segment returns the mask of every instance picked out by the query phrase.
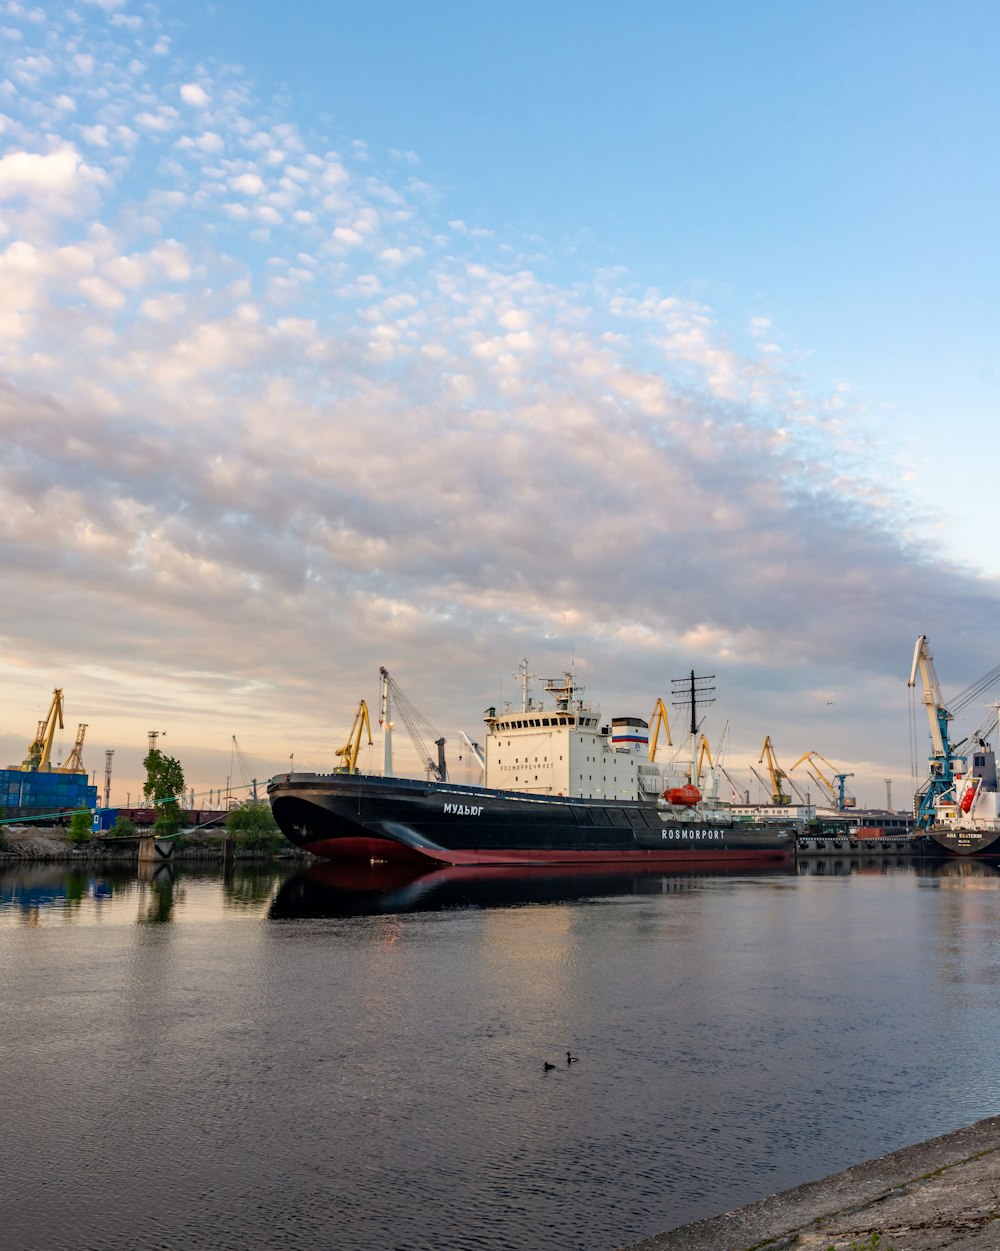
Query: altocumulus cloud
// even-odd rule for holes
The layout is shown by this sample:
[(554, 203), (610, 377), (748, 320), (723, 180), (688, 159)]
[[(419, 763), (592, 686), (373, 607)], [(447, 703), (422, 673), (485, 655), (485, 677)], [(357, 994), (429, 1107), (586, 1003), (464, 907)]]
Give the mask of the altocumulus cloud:
[[(260, 103), (237, 67), (180, 65), (151, 7), (89, 6), (73, 17), (8, 5), (3, 21), (20, 35), (5, 42), (0, 171), (0, 424), (0, 537), (4, 558), (3, 681), (32, 707), (53, 675), (108, 726), (164, 709), (193, 743), (212, 744), (245, 724), (276, 760), (313, 724), (341, 725), (383, 661), (398, 669), (415, 698), (444, 727), (473, 723), (522, 652), (555, 671), (576, 652), (638, 711), (689, 665), (727, 674), (726, 702), (745, 711), (747, 739), (767, 731), (752, 691), (770, 690), (769, 716), (811, 734), (809, 718), (833, 690), (863, 688), (867, 707), (893, 711), (915, 632), (947, 634), (963, 667), (955, 684), (990, 666), (979, 631), (997, 608), (996, 586), (968, 571), (939, 568), (906, 501), (870, 472), (874, 457), (842, 397), (805, 394), (763, 319), (728, 335), (708, 309), (607, 272), (569, 290), (550, 279), (537, 245), (500, 246), (497, 232), (437, 213), (434, 196), (411, 173), (383, 175), (362, 141), (330, 146)], [(901, 754), (877, 731), (836, 744), (804, 742), (882, 774)]]

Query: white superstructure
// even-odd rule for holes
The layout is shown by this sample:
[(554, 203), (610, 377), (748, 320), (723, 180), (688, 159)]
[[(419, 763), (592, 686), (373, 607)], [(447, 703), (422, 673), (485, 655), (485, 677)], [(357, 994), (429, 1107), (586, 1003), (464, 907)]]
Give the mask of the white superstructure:
[(485, 780), (486, 787), (548, 795), (561, 795), (603, 800), (653, 798), (661, 791), (660, 769), (648, 762), (648, 724), (639, 717), (621, 717), (602, 723), (600, 709), (582, 700), (583, 691), (569, 671), (560, 679), (548, 679), (544, 688), (552, 701), (536, 703), (529, 691), (530, 678), (525, 660), (519, 673), (522, 691), (520, 709), (489, 710), (486, 717)]

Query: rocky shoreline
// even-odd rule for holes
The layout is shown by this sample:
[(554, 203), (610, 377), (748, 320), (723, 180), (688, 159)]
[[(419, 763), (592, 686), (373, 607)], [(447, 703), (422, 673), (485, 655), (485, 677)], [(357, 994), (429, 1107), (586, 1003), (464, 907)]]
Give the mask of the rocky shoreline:
[[(135, 842), (127, 846), (117, 847), (93, 840), (81, 844), (70, 842), (68, 829), (59, 826), (39, 827), (24, 825), (11, 825), (0, 828), (0, 868), (28, 863), (96, 863), (135, 864), (138, 859), (138, 847)], [(222, 829), (202, 830), (192, 828), (180, 831), (171, 863), (209, 862), (222, 863), (225, 858), (229, 835)], [(315, 859), (280, 839), (265, 847), (241, 846), (238, 835), (231, 853), (235, 860), (286, 860), (309, 861)]]

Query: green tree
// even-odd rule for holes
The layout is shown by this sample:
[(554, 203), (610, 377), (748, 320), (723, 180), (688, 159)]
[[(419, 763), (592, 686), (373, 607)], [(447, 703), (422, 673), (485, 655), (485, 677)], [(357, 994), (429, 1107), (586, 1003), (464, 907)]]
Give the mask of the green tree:
[(118, 837), (131, 837), (137, 834), (137, 828), (134, 822), (130, 818), (118, 816), (111, 832)]
[(90, 841), (92, 829), (92, 816), (90, 810), (82, 807), (74, 811), (70, 819), (68, 838), (71, 843), (78, 844), (83, 844)]
[(142, 761), (148, 777), (143, 787), (143, 793), (147, 800), (151, 800), (160, 811), (153, 829), (159, 835), (172, 834), (181, 826), (180, 801), (185, 783), (183, 769), (178, 761), (153, 748)]
[(249, 799), (236, 805), (227, 813), (225, 821), (227, 830), (232, 834), (237, 846), (250, 850), (275, 850), (284, 845), (284, 840), (280, 833), (268, 803)]

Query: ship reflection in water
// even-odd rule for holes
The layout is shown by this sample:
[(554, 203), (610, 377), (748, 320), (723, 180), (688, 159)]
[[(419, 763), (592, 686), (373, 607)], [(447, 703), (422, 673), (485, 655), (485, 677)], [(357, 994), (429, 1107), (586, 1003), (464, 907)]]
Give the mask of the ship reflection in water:
[(284, 882), (269, 908), (270, 919), (329, 918), (464, 908), (493, 908), (582, 901), (588, 898), (664, 895), (695, 889), (707, 881), (724, 879), (862, 875), (883, 876), (902, 871), (943, 883), (956, 879), (977, 878), (983, 885), (1000, 884), (1000, 861), (966, 860), (921, 860), (908, 855), (853, 856), (800, 858), (793, 867), (764, 868), (758, 863), (665, 872), (661, 869), (605, 868), (469, 868), (453, 867), (421, 872), (413, 866), (323, 863), (306, 868)]
[(729, 862), (725, 867), (670, 871), (603, 866), (600, 870), (569, 867), (451, 867), (428, 871), (391, 864), (356, 865), (325, 863), (305, 869), (283, 883), (271, 904), (270, 919), (327, 918), (464, 908), (496, 908), (580, 901), (589, 898), (662, 895), (693, 889), (709, 880), (722, 879), (788, 877), (790, 870), (784, 866), (768, 868), (753, 860), (745, 865)]
[(1000, 859), (923, 858), (907, 854), (867, 856), (853, 854), (840, 857), (800, 857), (796, 862), (794, 871), (799, 877), (864, 875), (883, 876), (898, 872), (909, 872), (922, 879), (931, 879), (944, 884), (961, 880), (977, 879), (977, 884), (988, 886), (993, 883), (1000, 887)]

